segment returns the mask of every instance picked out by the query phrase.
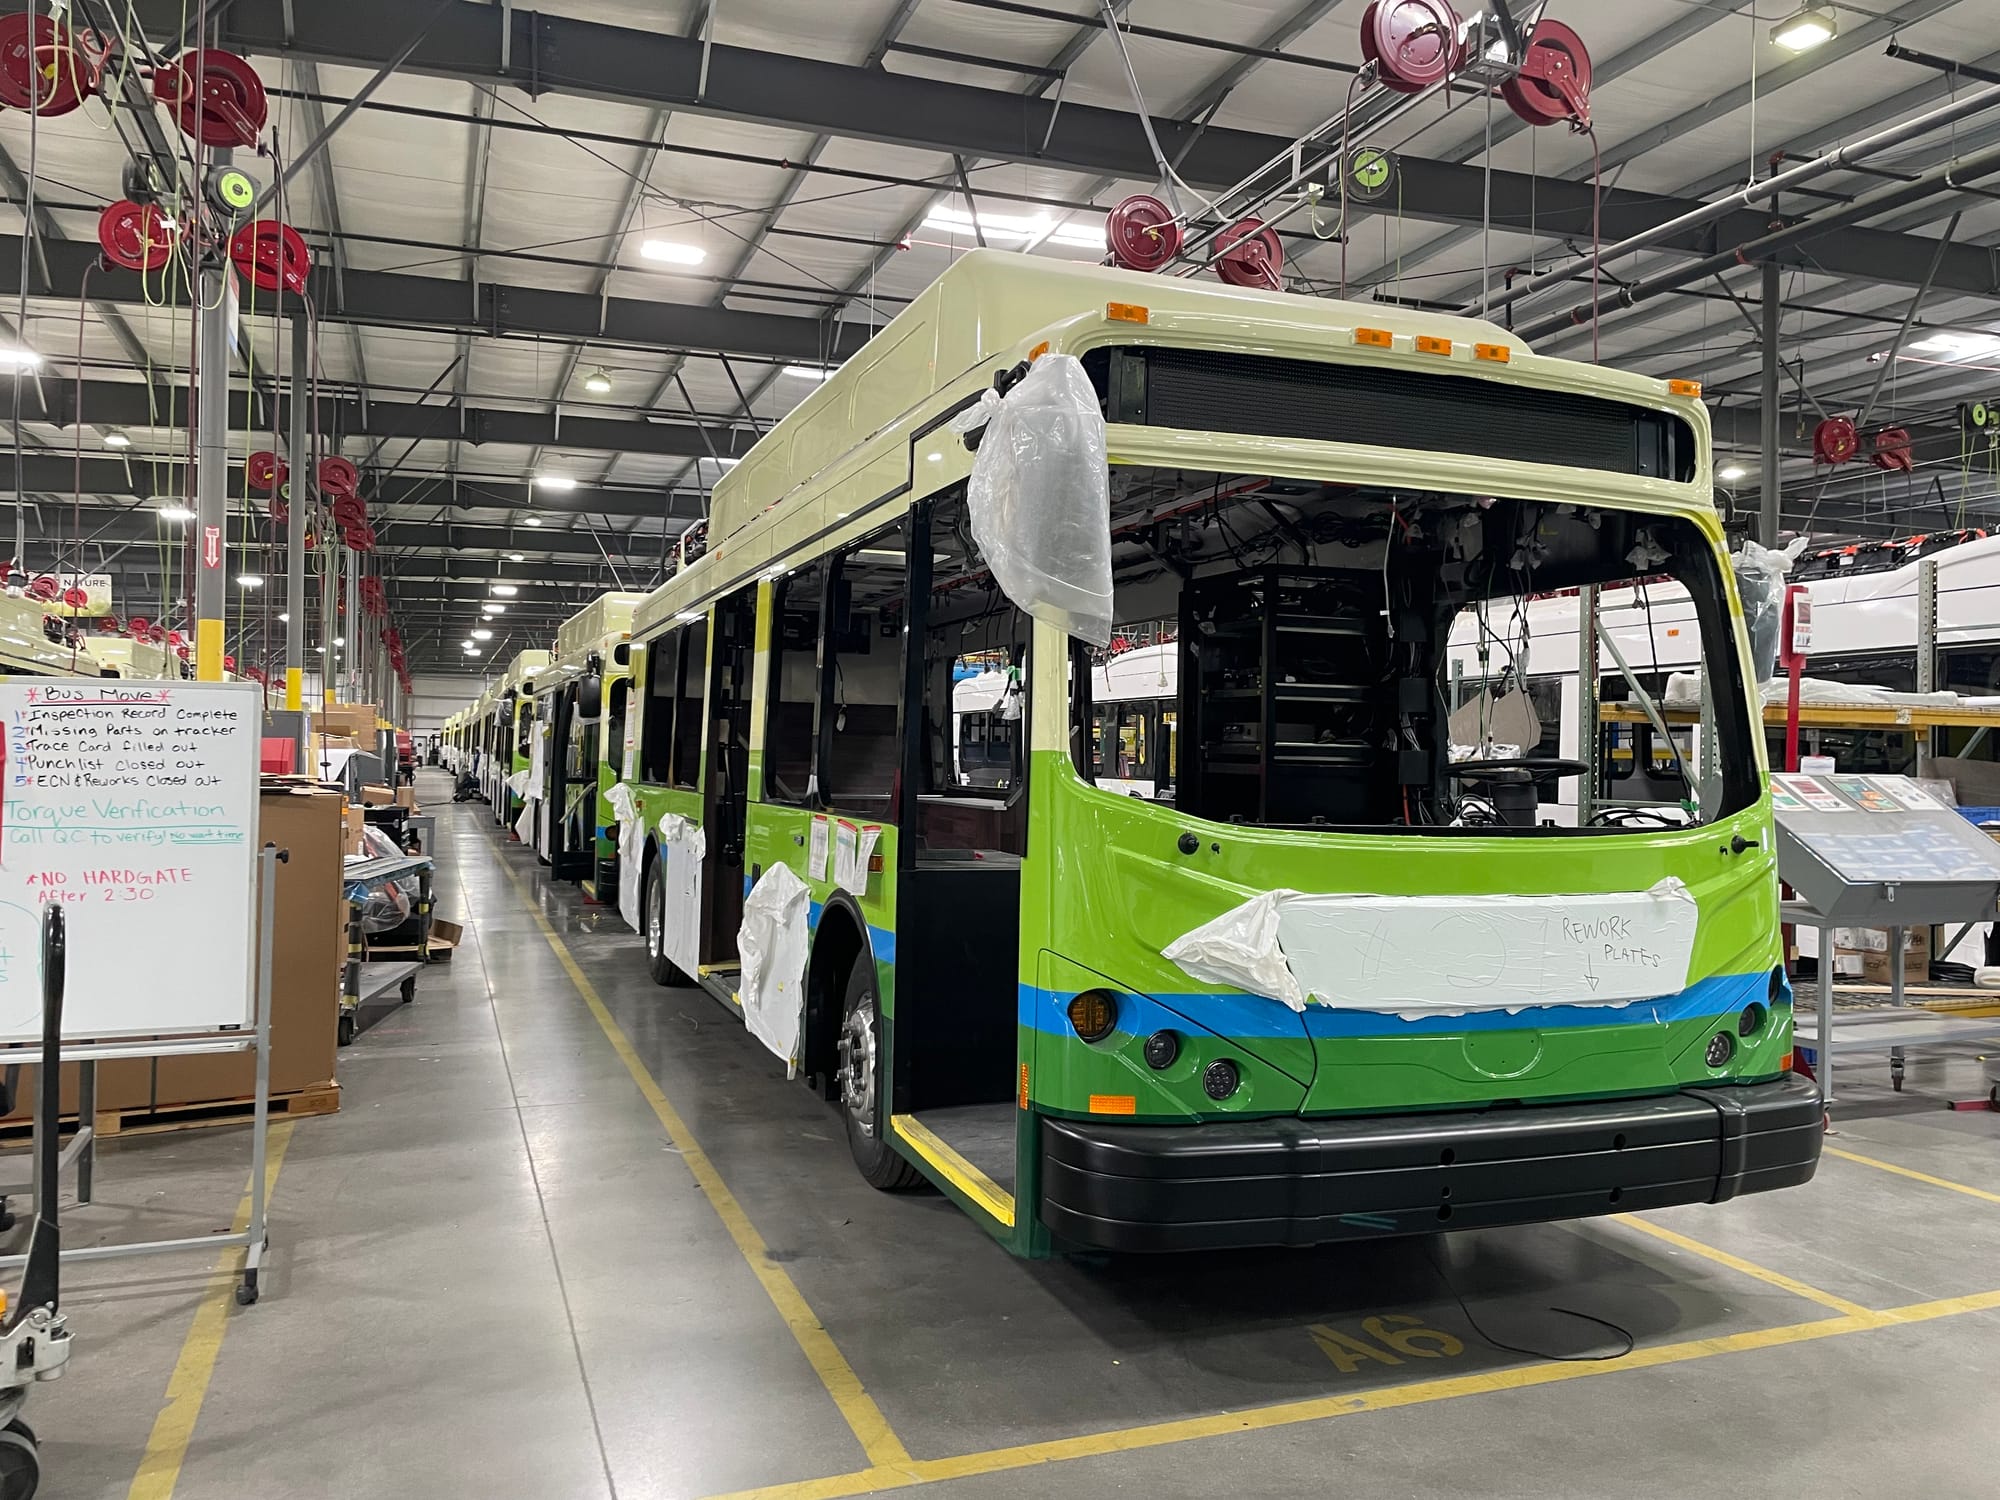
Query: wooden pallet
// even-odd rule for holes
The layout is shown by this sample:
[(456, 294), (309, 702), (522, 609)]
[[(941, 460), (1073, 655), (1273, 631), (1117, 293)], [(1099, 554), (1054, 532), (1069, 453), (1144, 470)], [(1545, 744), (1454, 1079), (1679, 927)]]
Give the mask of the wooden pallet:
[[(219, 1125), (248, 1125), (254, 1117), (254, 1099), (244, 1098), (100, 1112), (96, 1115), (97, 1138), (105, 1139), (179, 1131)], [(341, 1086), (332, 1081), (292, 1092), (271, 1094), (268, 1103), (269, 1115), (272, 1120), (330, 1114), (339, 1110)], [(0, 1144), (17, 1143), (31, 1137), (32, 1127), (29, 1121), (16, 1121), (0, 1125)], [(63, 1117), (65, 1128), (77, 1124), (73, 1115)]]

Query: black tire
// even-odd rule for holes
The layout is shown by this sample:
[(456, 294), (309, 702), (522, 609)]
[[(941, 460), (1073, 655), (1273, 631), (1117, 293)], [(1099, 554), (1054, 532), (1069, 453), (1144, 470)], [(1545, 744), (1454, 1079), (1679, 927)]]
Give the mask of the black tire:
[(881, 1074), (884, 1057), (882, 1025), (871, 957), (864, 951), (856, 958), (849, 975), (844, 996), (841, 1031), (836, 1043), (837, 1057), (836, 1083), (850, 1152), (865, 1181), (882, 1191), (904, 1191), (923, 1185), (923, 1176), (888, 1143), (888, 1092)]
[(642, 902), (648, 968), (653, 981), (660, 986), (689, 987), (695, 982), (664, 953), (665, 900), (665, 885), (657, 860), (648, 870)]
[(37, 1446), (31, 1435), (11, 1424), (5, 1429), (0, 1429), (0, 1500), (32, 1500), (39, 1486), (40, 1468)]
[(413, 1003), (416, 996), (416, 977), (412, 975), (402, 981), (400, 989), (401, 1003), (406, 1004)]
[(356, 1032), (353, 1012), (344, 1012), (338, 1017), (337, 1028), (337, 1045), (344, 1047), (352, 1044)]

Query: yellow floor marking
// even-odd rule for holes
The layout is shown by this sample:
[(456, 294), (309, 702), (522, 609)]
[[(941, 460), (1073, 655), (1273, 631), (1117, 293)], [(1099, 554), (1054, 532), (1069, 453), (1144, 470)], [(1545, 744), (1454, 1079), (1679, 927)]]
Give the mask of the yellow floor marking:
[[(156, 1418), (144, 1453), (128, 1492), (128, 1500), (169, 1500), (175, 1490), (199, 1414), (206, 1396), (228, 1324), (228, 1312), (247, 1250), (233, 1247), (218, 1260), (200, 1300), (166, 1388), (165, 1403)], [(286, 1119), (272, 1122), (268, 1139), (265, 1198), (267, 1213), (296, 1120)], [(251, 1205), (248, 1183), (232, 1221), (232, 1232), (243, 1233), (248, 1226)]]
[(1958, 1183), (1912, 1169), (1826, 1145), (1823, 1149), (1824, 1154), (1891, 1173), (1986, 1201), (2000, 1204), (2000, 1194)]
[(1273, 1429), (1343, 1416), (1596, 1377), (1628, 1370), (1660, 1367), (1730, 1353), (1767, 1349), (2000, 1307), (2000, 1290), (1904, 1307), (1638, 1349), (1618, 1359), (1598, 1362), (1553, 1362), (1402, 1385), (989, 1450), (951, 1458), (907, 1462), (818, 1479), (735, 1492), (709, 1500), (829, 1500), (1123, 1452), (1138, 1451), (1207, 1438)]
[(564, 970), (657, 1117), (754, 1275), (763, 1287), (873, 1465), (908, 1463), (909, 1455), (880, 1410), (787, 1273), (770, 1259), (766, 1244), (678, 1112), (669, 1101), (529, 890), (502, 860), (499, 867), (514, 886)]
[(934, 1168), (986, 1213), (1004, 1225), (1012, 1227), (1015, 1219), (1014, 1197), (914, 1117), (894, 1114), (890, 1122), (893, 1129)]
[(1694, 1254), (1846, 1315), (1868, 1316), (1869, 1310), (1856, 1303), (1808, 1285), (1781, 1272), (1764, 1267), (1631, 1214), (1611, 1215), (1612, 1221), (1640, 1231)]

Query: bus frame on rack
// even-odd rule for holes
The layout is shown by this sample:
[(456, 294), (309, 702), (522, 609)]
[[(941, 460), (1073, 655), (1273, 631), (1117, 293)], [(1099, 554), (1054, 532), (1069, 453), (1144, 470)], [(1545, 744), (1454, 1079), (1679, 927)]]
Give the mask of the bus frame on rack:
[(609, 796), (623, 772), (629, 690), (632, 618), (644, 595), (616, 592), (604, 594), (558, 628), (552, 662), (533, 678), (536, 721), (547, 726), (536, 828), (536, 853), (558, 879), (581, 881), (588, 898), (605, 904), (616, 899), (618, 850), (616, 822)]
[[(1812, 1085), (1791, 1073), (1790, 993), (1780, 961), (1769, 799), (1762, 749), (1751, 731), (1742, 620), (1710, 494), (1708, 422), (1695, 387), (1538, 357), (1500, 328), (1459, 319), (973, 251), (762, 439), (716, 488), (706, 551), (648, 598), (635, 619), (636, 744), (627, 772), (642, 831), (643, 928), (655, 980), (703, 985), (842, 1111), (856, 1164), (880, 1188), (929, 1180), (1016, 1254), (1289, 1244), (1571, 1217), (1794, 1185), (1817, 1167), (1820, 1115)], [(929, 627), (959, 618), (932, 567), (947, 554), (977, 565), (962, 525), (973, 455), (950, 421), (1050, 353), (1096, 357), (1116, 494), (1167, 474), (1289, 476), (1312, 488), (1381, 495), (1381, 556), (1397, 546), (1395, 490), (1431, 491), (1474, 531), (1482, 508), (1672, 538), (1700, 575), (1732, 749), (1726, 802), (1699, 828), (1305, 827), (1216, 819), (1093, 783), (1076, 756), (1090, 657), (1053, 625), (1014, 616), (1010, 662), (1027, 683), (1021, 782), (981, 805), (933, 778), (952, 762)], [(1691, 892), (1699, 910), (1683, 988), (1603, 1011), (1566, 989), (1517, 1013), (1402, 1017), (1386, 1006), (1288, 1008), (1268, 995), (1196, 980), (1161, 954), (1174, 939), (1283, 887), (1312, 892), (1508, 903)], [(1408, 423), (1367, 433), (1265, 436), (1271, 402), (1239, 399), (1226, 413), (1184, 382), (1179, 410), (1215, 415), (1217, 431), (1151, 425), (1142, 377), (1154, 356), (1184, 352), (1180, 370), (1219, 368), (1290, 391), (1327, 387)], [(747, 894), (780, 863), (807, 886), (809, 950), (802, 1005), (792, 1014), (743, 989), (737, 940)], [(1548, 464), (1541, 417), (1581, 413), (1639, 435), (1624, 460)], [(889, 559), (905, 590), (863, 610), (860, 589)], [(1324, 424), (1326, 401), (1298, 402), (1284, 420)]]

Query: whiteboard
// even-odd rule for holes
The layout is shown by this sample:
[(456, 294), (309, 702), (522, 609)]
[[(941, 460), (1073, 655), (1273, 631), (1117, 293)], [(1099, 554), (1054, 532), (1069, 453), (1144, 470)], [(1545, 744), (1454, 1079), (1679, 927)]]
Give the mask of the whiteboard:
[(40, 1040), (39, 906), (52, 900), (64, 902), (69, 932), (64, 1037), (73, 1040), (197, 1032), (252, 1025), (259, 778), (264, 692), (256, 683), (177, 683), (83, 679), (16, 679), (0, 683), (0, 898), (0, 1043)]

